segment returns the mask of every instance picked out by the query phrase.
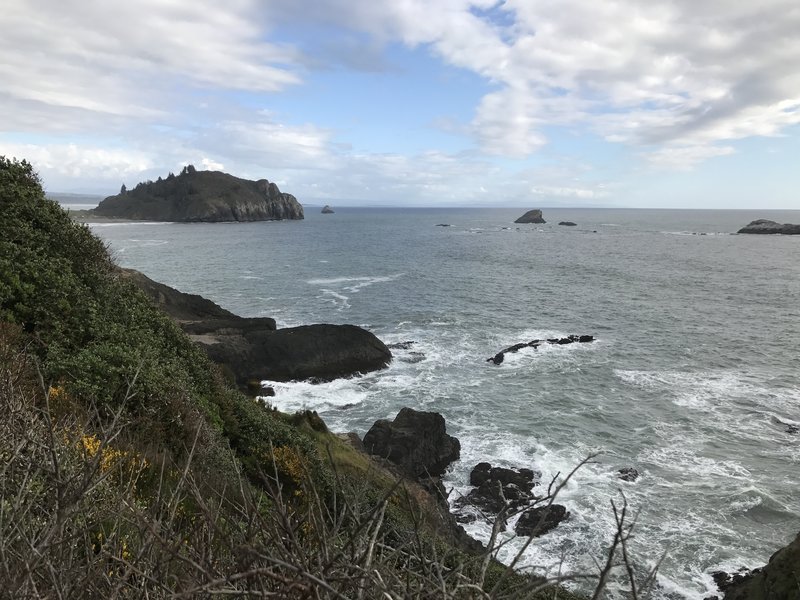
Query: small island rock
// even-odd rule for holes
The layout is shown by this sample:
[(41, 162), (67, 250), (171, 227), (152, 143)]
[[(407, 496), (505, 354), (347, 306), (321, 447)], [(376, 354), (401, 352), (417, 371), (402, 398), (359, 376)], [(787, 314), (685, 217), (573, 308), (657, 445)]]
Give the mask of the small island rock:
[(189, 164), (179, 175), (169, 174), (167, 178), (139, 183), (134, 189), (126, 189), (123, 184), (119, 194), (105, 198), (98, 207), (87, 212), (93, 216), (112, 218), (166, 222), (223, 222), (281, 220), (298, 220), (304, 218), (303, 208), (293, 195), (281, 192), (276, 184), (264, 179), (253, 181), (214, 171), (198, 171)]
[(322, 208), (321, 213), (322, 214), (334, 214), (334, 210), (328, 205), (326, 205)]
[(527, 223), (542, 224), (546, 223), (542, 215), (542, 211), (538, 209), (534, 209), (528, 211), (516, 220), (515, 219), (515, 223)]
[(752, 221), (752, 222), (737, 232), (741, 234), (772, 234), (795, 235), (800, 235), (800, 224), (781, 224), (774, 221), (763, 219)]
[(562, 221), (558, 223), (558, 225), (563, 226), (571, 226), (569, 227), (577, 226), (577, 224), (573, 222), (569, 221)]

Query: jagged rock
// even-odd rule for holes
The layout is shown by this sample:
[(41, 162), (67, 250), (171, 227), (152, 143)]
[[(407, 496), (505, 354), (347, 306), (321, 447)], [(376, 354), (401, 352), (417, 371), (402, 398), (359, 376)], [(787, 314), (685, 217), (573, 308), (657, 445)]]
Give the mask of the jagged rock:
[(513, 222), (518, 223), (527, 223), (542, 224), (546, 223), (542, 215), (542, 211), (538, 209), (534, 209), (526, 212), (520, 217)]
[(321, 213), (322, 214), (333, 214), (334, 212), (334, 210), (328, 205), (326, 205), (322, 208)]
[(399, 349), (408, 350), (417, 342), (413, 341), (402, 341), (404, 342), (399, 342), (388, 344), (387, 347), (391, 349)]
[(478, 487), (489, 481), (498, 481), (504, 488), (509, 485), (513, 485), (529, 493), (536, 484), (536, 480), (542, 475), (527, 468), (512, 469), (500, 467), (494, 467), (489, 463), (485, 462), (481, 462), (474, 467), (470, 474), (470, 484), (474, 486)]
[(573, 222), (569, 221), (562, 221), (558, 223), (558, 225), (563, 226), (577, 226), (577, 224)]
[(800, 224), (781, 224), (774, 221), (763, 219), (752, 221), (752, 222), (737, 232), (741, 234), (772, 234), (795, 235), (800, 235)]
[(399, 466), (416, 478), (442, 475), (448, 466), (460, 457), (460, 443), (458, 439), (447, 434), (444, 418), (439, 413), (419, 411), (404, 406), (393, 421), (383, 420), (376, 421), (364, 437), (363, 443), (367, 452), (382, 457)]
[(625, 467), (618, 470), (618, 478), (625, 481), (629, 482), (633, 482), (637, 480), (639, 476), (639, 473), (637, 469), (630, 467)]
[(140, 183), (134, 188), (106, 198), (94, 209), (87, 212), (96, 216), (125, 219), (182, 222), (260, 221), (267, 220), (304, 219), (303, 208), (293, 195), (281, 192), (276, 184), (264, 179), (254, 181), (238, 178), (222, 172), (200, 171), (187, 167), (181, 174), (154, 182)]
[(186, 294), (150, 279), (135, 270), (123, 270), (119, 273), (135, 284), (182, 327), (191, 339), (200, 345), (213, 361), (223, 365), (241, 387), (246, 388), (248, 382), (265, 380), (284, 381), (313, 378), (321, 382), (384, 368), (391, 360), (391, 351), (372, 333), (352, 325), (317, 324), (276, 330), (275, 321), (269, 318), (242, 318), (197, 295)]
[[(800, 600), (800, 587), (798, 583), (800, 579), (800, 533), (792, 542), (772, 555), (767, 565), (749, 572), (744, 571), (730, 576), (724, 575), (731, 580), (721, 578), (725, 585), (724, 589), (720, 586), (720, 590), (725, 592), (723, 600)], [(715, 581), (718, 581), (715, 573)]]
[(539, 507), (535, 507), (524, 512), (520, 517), (515, 527), (515, 532), (519, 535), (523, 536), (538, 537), (548, 532), (556, 527), (563, 521), (569, 518), (570, 514), (563, 505), (553, 504), (549, 506)]
[(594, 337), (590, 335), (571, 335), (564, 338), (551, 338), (543, 341), (536, 339), (529, 342), (515, 344), (504, 349), (493, 356), (485, 360), (488, 362), (492, 362), (496, 365), (501, 364), (504, 360), (505, 353), (514, 353), (526, 347), (537, 349), (541, 344), (546, 343), (557, 345), (565, 345), (575, 343), (586, 343), (594, 341)]
[[(456, 499), (453, 504), (457, 508), (475, 507), (485, 513), (496, 514), (507, 508), (513, 510), (529, 504), (535, 499), (531, 489), (538, 484), (537, 480), (542, 474), (526, 468), (514, 469), (493, 466), (486, 462), (481, 462), (474, 467), (470, 474), (470, 484), (476, 487), (466, 495)], [(471, 514), (469, 511), (462, 514)]]

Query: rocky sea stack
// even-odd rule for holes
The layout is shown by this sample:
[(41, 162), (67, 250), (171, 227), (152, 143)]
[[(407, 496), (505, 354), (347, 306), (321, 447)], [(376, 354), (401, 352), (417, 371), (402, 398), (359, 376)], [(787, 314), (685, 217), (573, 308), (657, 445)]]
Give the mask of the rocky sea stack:
[(326, 205), (322, 208), (321, 213), (324, 214), (334, 214), (335, 211), (328, 205)]
[(179, 222), (216, 222), (282, 220), (287, 219), (304, 219), (303, 208), (293, 195), (281, 192), (276, 184), (264, 179), (253, 181), (214, 171), (198, 171), (190, 164), (177, 176), (171, 173), (164, 179), (139, 183), (135, 188), (129, 190), (123, 185), (119, 194), (105, 198), (90, 214), (101, 217), (140, 220)]
[(515, 223), (522, 224), (532, 223), (535, 224), (542, 224), (546, 223), (542, 215), (542, 211), (538, 209), (534, 209), (528, 211), (516, 220), (515, 219)]
[(795, 235), (800, 235), (800, 224), (781, 224), (774, 221), (763, 219), (752, 221), (752, 222), (737, 232), (741, 234), (772, 234)]

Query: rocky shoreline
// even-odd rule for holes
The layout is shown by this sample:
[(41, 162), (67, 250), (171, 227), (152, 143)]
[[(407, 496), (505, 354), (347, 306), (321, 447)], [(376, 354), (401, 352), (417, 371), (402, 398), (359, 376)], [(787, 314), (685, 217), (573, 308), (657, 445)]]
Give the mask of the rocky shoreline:
[(238, 316), (199, 295), (187, 294), (152, 280), (136, 270), (122, 269), (120, 275), (131, 281), (176, 322), (192, 340), (203, 348), (212, 360), (220, 365), (241, 389), (257, 391), (261, 380), (287, 381), (306, 379), (324, 381), (366, 373), (386, 367), (392, 359), (392, 352), (372, 333), (354, 325), (318, 324), (278, 329), (274, 319), (264, 317), (248, 318)]
[[(540, 473), (525, 466), (507, 468), (480, 462), (470, 472), (471, 489), (466, 495), (451, 499), (441, 478), (452, 463), (460, 458), (460, 441), (447, 433), (445, 419), (441, 414), (404, 407), (392, 421), (383, 419), (375, 422), (362, 439), (355, 433), (341, 434), (353, 448), (371, 457), (375, 464), (428, 497), (441, 529), (460, 550), (477, 555), (486, 552), (486, 546), (466, 533), (462, 524), (481, 520), (497, 531), (505, 531), (511, 518), (517, 518), (513, 528), (517, 536), (538, 537), (547, 534), (571, 517), (569, 507), (557, 503), (552, 484), (543, 487)], [(239, 317), (201, 296), (184, 293), (150, 279), (137, 271), (122, 268), (119, 275), (130, 280), (164, 311), (232, 377), (238, 385), (253, 394), (269, 395), (260, 390), (260, 379), (286, 380), (305, 379), (320, 381), (352, 376), (386, 367), (392, 359), (391, 349), (369, 332), (355, 326), (319, 324), (277, 330), (274, 319)], [(713, 573), (722, 595), (708, 598), (727, 600), (800, 600), (800, 534), (792, 543), (776, 552), (765, 567), (733, 574)], [(572, 335), (567, 337), (523, 342), (505, 348), (486, 360), (500, 365), (505, 355), (529, 347), (536, 349), (545, 344), (561, 345), (596, 341), (591, 335)], [(617, 470), (617, 478), (631, 484), (641, 476), (634, 467), (624, 467)], [(408, 341), (392, 345), (396, 348), (408, 349), (415, 343)]]

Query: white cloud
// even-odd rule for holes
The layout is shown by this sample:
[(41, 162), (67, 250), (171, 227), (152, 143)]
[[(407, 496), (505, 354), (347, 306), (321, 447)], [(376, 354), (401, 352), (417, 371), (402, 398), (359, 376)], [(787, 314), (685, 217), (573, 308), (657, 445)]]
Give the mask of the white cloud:
[[(631, 148), (619, 151), (662, 169), (689, 169), (707, 159), (735, 153), (737, 141), (756, 136), (778, 136), (800, 121), (800, 7), (795, 0), (767, 0), (757, 3), (675, 0), (597, 2), (566, 0), (557, 3), (522, 0), (461, 0), (381, 2), (370, 0), (231, 0), (227, 1), (131, 0), (122, 4), (91, 0), (7, 0), (0, 17), (0, 151), (31, 158), (53, 182), (92, 178), (97, 186), (157, 176), (168, 165), (196, 164), (245, 176), (274, 178), (315, 196), (418, 202), (517, 202), (534, 195), (581, 202), (612, 196), (572, 167), (565, 172), (529, 171), (504, 157), (523, 159), (546, 148), (553, 130), (593, 136)], [(460, 150), (373, 154), (349, 146), (348, 134), (363, 142), (371, 134), (357, 130), (358, 115), (350, 113), (336, 85), (314, 87), (315, 98), (302, 97), (296, 114), (284, 103), (279, 114), (266, 112), (274, 95), (301, 85), (314, 69), (353, 69), (360, 76), (394, 77), (425, 52), (446, 63), (479, 75), (487, 84), (469, 119), (444, 113), (436, 122), (468, 145)], [(301, 111), (330, 116), (342, 111), (342, 130), (314, 122)], [(418, 49), (412, 60), (395, 62), (397, 43)], [(390, 149), (391, 138), (372, 145)], [(424, 103), (427, 90), (421, 87), (416, 97)]]
[(207, 157), (203, 157), (201, 160), (201, 164), (203, 168), (203, 170), (222, 171), (225, 169), (224, 164), (221, 163)]
[(663, 168), (678, 170), (689, 170), (699, 163), (711, 158), (733, 154), (735, 151), (733, 147), (729, 146), (721, 146), (699, 145), (697, 146), (668, 146), (658, 150), (643, 154), (644, 158), (649, 161), (652, 165)]
[[(263, 41), (265, 24), (260, 21), (257, 0), (231, 0), (221, 3), (210, 0), (198, 0), (190, 4), (176, 1), (146, 0), (113, 3), (100, 0), (7, 0), (0, 15), (0, 79), (3, 83), (0, 99), (0, 108), (18, 107), (22, 103), (28, 104), (27, 114), (38, 110), (40, 123), (54, 116), (54, 110), (83, 111), (100, 115), (147, 119), (167, 116), (171, 101), (180, 86), (194, 86), (267, 92), (280, 90), (300, 82), (296, 67), (300, 59), (292, 48)], [(15, 111), (6, 112), (2, 125), (3, 130), (14, 130), (27, 122), (17, 120)]]
[(585, 0), (565, 0), (558, 2), (448, 0), (437, 3), (410, 0), (400, 3), (333, 1), (341, 19), (381, 37), (400, 39), (409, 46), (429, 45), (434, 53), (451, 64), (474, 71), (499, 85), (499, 89), (486, 95), (478, 107), (472, 124), (480, 146), (489, 152), (521, 157), (543, 147), (545, 126), (581, 122), (613, 141), (636, 145), (671, 144), (695, 147), (756, 136), (774, 135), (785, 127), (800, 122), (800, 35), (800, 7), (795, 0), (768, 0), (756, 3), (711, 0), (698, 5), (694, 0), (593, 2)]
[(592, 188), (580, 187), (546, 186), (536, 186), (531, 189), (531, 193), (538, 196), (580, 199), (584, 200), (605, 198), (609, 196), (609, 192), (601, 187)]
[(0, 140), (0, 155), (23, 157), (30, 161), (43, 177), (57, 180), (64, 178), (106, 179), (117, 182), (133, 175), (137, 175), (154, 167), (151, 158), (139, 152), (98, 147), (84, 147), (73, 144), (47, 144), (46, 146), (30, 144), (15, 144)]

